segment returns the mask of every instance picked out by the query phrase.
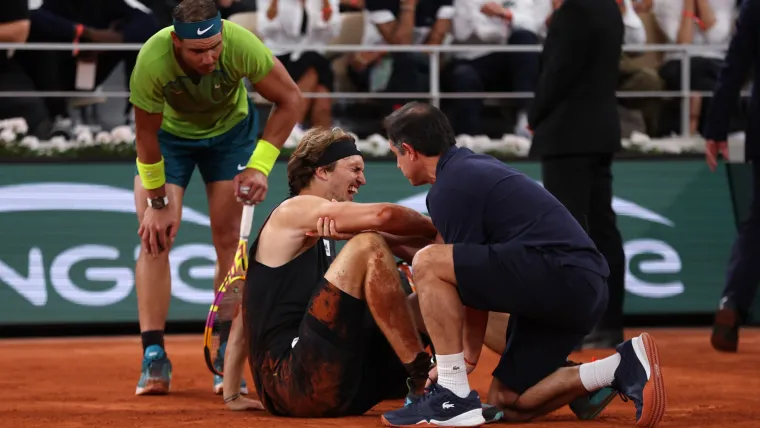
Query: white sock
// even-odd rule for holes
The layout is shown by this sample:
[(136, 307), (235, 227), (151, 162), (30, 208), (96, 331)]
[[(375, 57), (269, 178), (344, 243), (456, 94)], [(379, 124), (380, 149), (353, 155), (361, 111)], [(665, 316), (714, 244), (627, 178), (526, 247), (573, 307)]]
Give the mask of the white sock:
[(620, 354), (616, 353), (606, 358), (580, 365), (579, 370), (581, 382), (587, 391), (592, 392), (602, 388), (610, 386), (614, 380), (615, 372), (621, 360)]
[(437, 384), (451, 391), (461, 398), (466, 398), (471, 391), (468, 381), (467, 371), (463, 352), (458, 354), (446, 355), (436, 355), (438, 378)]

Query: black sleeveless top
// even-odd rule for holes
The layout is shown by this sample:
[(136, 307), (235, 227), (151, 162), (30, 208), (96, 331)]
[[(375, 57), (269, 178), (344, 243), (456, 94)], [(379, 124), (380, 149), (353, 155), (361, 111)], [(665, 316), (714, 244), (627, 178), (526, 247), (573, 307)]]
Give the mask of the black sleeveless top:
[(286, 264), (274, 268), (263, 265), (255, 260), (259, 237), (257, 236), (249, 251), (249, 264), (247, 275), (244, 302), (245, 307), (244, 314), (248, 334), (251, 363), (256, 366), (266, 358), (270, 361), (279, 361), (291, 347), (291, 343), (298, 335), (298, 330), (308, 308), (311, 298), (335, 256), (335, 246), (333, 240), (321, 239), (314, 245)]

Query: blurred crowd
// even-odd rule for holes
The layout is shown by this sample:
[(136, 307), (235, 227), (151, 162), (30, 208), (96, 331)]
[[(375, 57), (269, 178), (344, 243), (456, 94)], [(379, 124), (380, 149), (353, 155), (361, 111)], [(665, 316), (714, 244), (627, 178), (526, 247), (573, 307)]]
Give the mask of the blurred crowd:
[[(223, 17), (245, 26), (267, 43), (286, 67), (304, 93), (353, 92), (392, 93), (426, 93), (430, 91), (430, 56), (425, 52), (360, 52), (345, 54), (324, 52), (323, 46), (332, 44), (395, 45), (541, 45), (554, 11), (564, 0), (216, 0)], [(0, 42), (142, 43), (163, 26), (171, 25), (171, 11), (180, 0), (5, 0), (0, 8)], [(617, 0), (625, 26), (625, 44), (683, 44), (718, 45), (715, 49), (706, 48), (690, 58), (690, 90), (712, 92), (726, 51), (720, 48), (730, 42), (739, 0)], [(138, 51), (80, 51), (76, 49), (63, 51), (26, 50), (0, 51), (0, 91), (96, 91), (117, 69), (124, 74), (124, 91)], [(533, 92), (540, 69), (539, 52), (512, 52), (465, 51), (442, 55), (438, 75), (441, 92)], [(441, 106), (448, 114), (458, 134), (502, 136), (506, 132), (530, 138), (527, 120), (530, 98), (491, 100), (478, 97), (443, 99)], [(77, 97), (0, 97), (0, 118), (25, 116), (32, 133), (42, 138), (66, 134), (76, 121), (71, 111), (99, 101)], [(681, 58), (679, 53), (625, 52), (620, 61), (619, 90), (624, 91), (679, 91), (681, 87)], [(306, 98), (299, 127), (341, 125), (360, 128), (362, 116), (374, 121), (410, 98), (389, 96), (379, 99)], [(654, 137), (680, 132), (681, 100), (677, 97), (620, 98), (621, 117), (638, 130)], [(689, 99), (689, 133), (699, 135), (709, 98), (694, 94)], [(734, 128), (742, 127), (743, 100), (736, 107)], [(128, 104), (119, 120), (129, 125), (132, 115)], [(281, 49), (283, 45), (298, 46), (298, 50)]]

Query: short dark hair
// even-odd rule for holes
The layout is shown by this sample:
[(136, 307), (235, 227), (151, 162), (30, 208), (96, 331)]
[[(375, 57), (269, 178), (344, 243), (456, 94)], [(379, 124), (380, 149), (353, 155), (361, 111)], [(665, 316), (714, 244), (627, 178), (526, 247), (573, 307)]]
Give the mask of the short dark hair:
[(177, 21), (187, 23), (204, 21), (213, 18), (217, 15), (218, 10), (214, 0), (183, 0), (173, 9), (172, 18)]
[(449, 121), (442, 111), (428, 103), (416, 102), (409, 102), (385, 118), (384, 123), (390, 141), (397, 149), (403, 153), (402, 143), (406, 143), (417, 151), (426, 156), (439, 156), (456, 144), (455, 133)]

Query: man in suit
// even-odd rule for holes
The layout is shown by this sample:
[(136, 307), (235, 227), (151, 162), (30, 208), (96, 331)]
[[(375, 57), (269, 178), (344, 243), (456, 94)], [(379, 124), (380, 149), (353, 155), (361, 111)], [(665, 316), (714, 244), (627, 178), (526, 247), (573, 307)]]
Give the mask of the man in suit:
[(615, 0), (564, 0), (551, 18), (541, 58), (541, 71), (528, 121), (534, 131), (530, 155), (541, 158), (543, 185), (561, 202), (565, 205), (590, 236), (609, 264), (609, 303), (605, 314), (596, 328), (584, 341), (585, 348), (611, 348), (623, 340), (622, 311), (623, 307), (625, 258), (620, 234), (612, 206), (612, 176), (611, 167), (614, 153), (621, 149), (621, 135), (616, 96), (624, 31), (623, 19)]
[(737, 21), (735, 33), (732, 39), (716, 85), (705, 128), (706, 148), (706, 160), (711, 169), (715, 170), (718, 154), (727, 159), (727, 136), (729, 125), (730, 113), (734, 111), (739, 93), (753, 64), (755, 65), (752, 86), (752, 101), (749, 108), (745, 142), (745, 157), (752, 163), (752, 174), (753, 198), (748, 217), (741, 226), (729, 260), (725, 285), (715, 319), (711, 340), (712, 346), (719, 351), (737, 352), (739, 326), (745, 321), (760, 281), (760, 207), (760, 145), (757, 141), (760, 137), (760, 105), (760, 70), (757, 66), (760, 55), (760, 0), (743, 0)]

